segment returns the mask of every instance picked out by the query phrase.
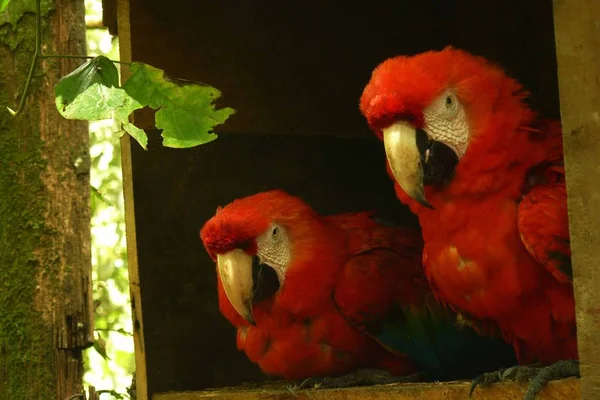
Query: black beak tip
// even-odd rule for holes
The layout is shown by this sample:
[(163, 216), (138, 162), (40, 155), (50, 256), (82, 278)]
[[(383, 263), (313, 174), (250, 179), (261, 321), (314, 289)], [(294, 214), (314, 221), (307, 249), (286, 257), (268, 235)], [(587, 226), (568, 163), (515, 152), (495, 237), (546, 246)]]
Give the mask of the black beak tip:
[(245, 317), (246, 321), (252, 325), (252, 326), (256, 326), (256, 322), (255, 321), (250, 313), (248, 313)]
[(409, 194), (410, 197), (423, 206), (432, 210), (436, 209), (427, 201), (427, 200), (423, 192), (422, 187), (421, 190), (417, 190)]
[(435, 210), (435, 208), (425, 199), (421, 200), (423, 201), (419, 201), (420, 204), (427, 208), (432, 209), (430, 210)]

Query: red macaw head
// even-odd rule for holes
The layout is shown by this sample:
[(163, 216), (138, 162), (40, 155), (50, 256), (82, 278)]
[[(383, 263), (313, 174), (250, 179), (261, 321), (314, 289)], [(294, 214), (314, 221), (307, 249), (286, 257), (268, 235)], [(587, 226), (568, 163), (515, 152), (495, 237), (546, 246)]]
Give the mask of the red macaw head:
[[(304, 277), (314, 279), (319, 275), (319, 271), (307, 274), (307, 269), (314, 265), (314, 258), (319, 256), (323, 245), (328, 242), (327, 229), (323, 229), (321, 219), (318, 214), (300, 199), (280, 190), (273, 190), (238, 199), (223, 208), (219, 208), (214, 216), (201, 229), (200, 236), (208, 253), (217, 263), (217, 270), (226, 295), (234, 309), (247, 321), (254, 324), (252, 316), (252, 306), (260, 301), (280, 294), (286, 287), (287, 281), (300, 282)], [(298, 291), (307, 291), (304, 283), (294, 285)], [(289, 299), (293, 302), (299, 299)]]
[(373, 71), (372, 76), (361, 97), (360, 108), (369, 125), (383, 141), (389, 165), (396, 181), (408, 196), (427, 207), (432, 208), (425, 195), (425, 186), (445, 185), (450, 182), (460, 166), (481, 155), (488, 155), (501, 146), (510, 146), (514, 131), (514, 126), (525, 120), (533, 118), (533, 114), (524, 104), (523, 100), (527, 95), (519, 83), (507, 77), (503, 71), (485, 59), (454, 48), (449, 47), (439, 51), (431, 51), (411, 56), (398, 56), (384, 61)]

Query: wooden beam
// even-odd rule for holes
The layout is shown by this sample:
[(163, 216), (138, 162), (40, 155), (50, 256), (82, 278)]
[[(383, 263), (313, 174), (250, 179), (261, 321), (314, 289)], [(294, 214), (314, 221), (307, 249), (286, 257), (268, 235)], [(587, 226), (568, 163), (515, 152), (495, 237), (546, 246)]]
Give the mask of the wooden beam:
[(106, 27), (111, 35), (116, 36), (118, 35), (118, 29), (117, 6), (117, 0), (102, 0), (102, 27)]
[[(146, 364), (146, 356), (144, 336), (142, 306), (138, 261), (137, 246), (132, 168), (131, 151), (131, 136), (125, 133), (120, 140), (122, 162), (124, 197), (124, 203), (127, 249), (130, 294), (132, 309), (134, 346), (136, 367), (135, 374), (135, 382), (136, 400), (148, 400)], [(132, 62), (129, 4), (129, 0), (117, 0), (117, 21), (119, 37), (120, 59), (125, 62)], [(129, 77), (130, 73), (128, 68), (124, 68), (121, 63), (121, 75), (124, 82)]]
[[(361, 400), (392, 400), (493, 400), (522, 400), (528, 384), (522, 383), (510, 383), (493, 385), (487, 388), (478, 388), (469, 399), (470, 382), (449, 382), (429, 384), (422, 383), (416, 384), (398, 384), (337, 389), (292, 391), (285, 388), (285, 384), (271, 384), (251, 389), (227, 388), (197, 392), (171, 393), (165, 393), (153, 395), (153, 400), (201, 400), (205, 399), (240, 400), (270, 399), (285, 400), (344, 400), (348, 399)], [(571, 378), (559, 381), (553, 381), (537, 395), (536, 400), (555, 400), (576, 399), (580, 398), (579, 379)]]
[(600, 399), (600, 204), (600, 30), (600, 0), (553, 0), (560, 97), (567, 185), (574, 284), (577, 313), (578, 340), (582, 377), (582, 399)]

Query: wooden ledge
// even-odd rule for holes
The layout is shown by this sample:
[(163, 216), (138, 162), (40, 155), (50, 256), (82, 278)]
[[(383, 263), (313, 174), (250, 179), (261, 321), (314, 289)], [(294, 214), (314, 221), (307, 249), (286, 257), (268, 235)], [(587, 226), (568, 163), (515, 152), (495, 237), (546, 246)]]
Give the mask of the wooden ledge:
[[(349, 399), (402, 400), (469, 400), (468, 394), (471, 385), (468, 381), (427, 384), (396, 384), (360, 387), (340, 389), (306, 390), (292, 392), (286, 389), (285, 384), (275, 383), (252, 387), (225, 388), (195, 392), (167, 393), (153, 395), (153, 400), (197, 400), (213, 398), (236, 400), (252, 400), (259, 399), (282, 400), (286, 399), (295, 400), (345, 400)], [(484, 389), (478, 388), (470, 399), (474, 400), (522, 400), (527, 387), (525, 383), (512, 383), (496, 384)], [(581, 398), (579, 378), (570, 378), (551, 382), (538, 394), (536, 400), (573, 400)]]

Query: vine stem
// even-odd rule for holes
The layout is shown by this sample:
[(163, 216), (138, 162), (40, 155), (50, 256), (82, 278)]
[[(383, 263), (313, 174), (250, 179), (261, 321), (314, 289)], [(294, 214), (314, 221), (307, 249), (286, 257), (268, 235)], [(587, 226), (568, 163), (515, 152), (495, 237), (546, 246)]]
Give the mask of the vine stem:
[[(7, 108), (10, 114), (15, 117), (23, 111), (35, 69), (39, 59), (55, 58), (74, 59), (92, 59), (96, 57), (92, 56), (68, 55), (46, 55), (42, 54), (41, 45), (41, 0), (36, 0), (36, 18), (35, 25), (36, 29), (35, 36), (35, 48), (29, 71), (21, 97), (19, 104), (16, 111), (7, 106)], [(111, 62), (116, 63), (129, 65), (131, 63), (122, 62), (114, 60), (110, 60)]]
[(111, 332), (118, 333), (122, 335), (129, 336), (133, 336), (133, 334), (134, 333), (123, 330), (119, 330), (104, 328), (95, 328), (95, 331), (104, 332)]
[(9, 112), (12, 116), (16, 116), (21, 113), (25, 105), (27, 95), (33, 76), (34, 71), (39, 57), (41, 52), (41, 0), (36, 0), (36, 22), (35, 45), (35, 49), (33, 57), (23, 92), (17, 110), (15, 111), (8, 107), (7, 108)]
[[(97, 57), (95, 56), (72, 55), (49, 55), (43, 54), (38, 57), (44, 59), (52, 58), (73, 59), (93, 59)], [(116, 60), (109, 59), (111, 62), (126, 65), (130, 65), (130, 63)]]

